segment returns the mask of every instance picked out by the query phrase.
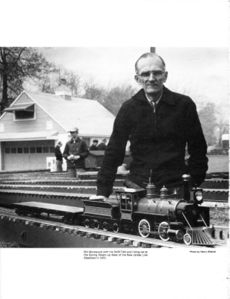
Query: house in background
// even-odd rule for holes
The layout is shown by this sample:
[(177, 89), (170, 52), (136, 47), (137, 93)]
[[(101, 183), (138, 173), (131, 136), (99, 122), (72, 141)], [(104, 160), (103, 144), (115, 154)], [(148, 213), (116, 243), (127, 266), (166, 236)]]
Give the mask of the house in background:
[(43, 169), (47, 168), (47, 161), (54, 156), (54, 148), (55, 144), (59, 139), (63, 142), (63, 148), (65, 143), (69, 138), (68, 130), (72, 127), (78, 127), (80, 136), (89, 144), (95, 139), (109, 138), (111, 134), (114, 120), (114, 116), (96, 100), (92, 100), (72, 97), (68, 89), (58, 88), (55, 94), (42, 93), (38, 93), (23, 91), (5, 111), (0, 118), (0, 170), (28, 170)]

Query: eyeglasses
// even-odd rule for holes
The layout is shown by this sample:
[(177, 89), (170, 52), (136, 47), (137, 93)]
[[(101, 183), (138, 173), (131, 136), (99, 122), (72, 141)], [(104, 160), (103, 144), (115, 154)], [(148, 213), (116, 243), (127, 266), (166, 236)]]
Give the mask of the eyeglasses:
[(147, 72), (143, 72), (137, 75), (143, 78), (149, 78), (151, 74), (156, 78), (158, 79), (162, 78), (165, 73), (164, 71), (145, 71)]

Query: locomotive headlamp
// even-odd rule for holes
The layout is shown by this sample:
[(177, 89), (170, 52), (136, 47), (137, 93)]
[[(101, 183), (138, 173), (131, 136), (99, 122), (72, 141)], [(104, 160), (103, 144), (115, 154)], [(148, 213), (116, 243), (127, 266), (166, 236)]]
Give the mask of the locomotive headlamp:
[(195, 199), (197, 203), (201, 204), (203, 201), (203, 193), (201, 189), (197, 190), (196, 190), (194, 194)]

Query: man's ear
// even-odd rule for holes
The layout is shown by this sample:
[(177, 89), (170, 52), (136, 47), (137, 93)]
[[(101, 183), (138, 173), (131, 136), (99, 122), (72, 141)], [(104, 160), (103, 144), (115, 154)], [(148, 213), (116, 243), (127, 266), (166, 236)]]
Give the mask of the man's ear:
[(134, 77), (135, 81), (138, 83), (140, 83), (139, 78), (140, 77), (136, 74)]
[(166, 82), (168, 77), (168, 72), (165, 72), (164, 75), (164, 82)]

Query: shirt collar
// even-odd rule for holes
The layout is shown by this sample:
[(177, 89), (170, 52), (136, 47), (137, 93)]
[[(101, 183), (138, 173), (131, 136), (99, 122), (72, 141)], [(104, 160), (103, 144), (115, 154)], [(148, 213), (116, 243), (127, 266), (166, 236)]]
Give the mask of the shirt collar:
[[(172, 91), (171, 91), (164, 86), (163, 88), (163, 92), (160, 101), (165, 103), (169, 105), (173, 105), (174, 106), (176, 104), (174, 96)], [(143, 89), (140, 89), (133, 97), (133, 99), (140, 101), (143, 103), (146, 102), (144, 103), (148, 102), (147, 98), (146, 97)]]
[(71, 138), (71, 143), (75, 143), (79, 142), (80, 138), (79, 137), (75, 138), (77, 139)]
[(149, 98), (148, 97), (145, 93), (145, 96), (150, 104), (153, 103), (156, 105), (158, 104), (162, 97), (163, 93), (162, 91), (162, 93), (158, 99), (156, 100), (158, 101), (154, 101)]

